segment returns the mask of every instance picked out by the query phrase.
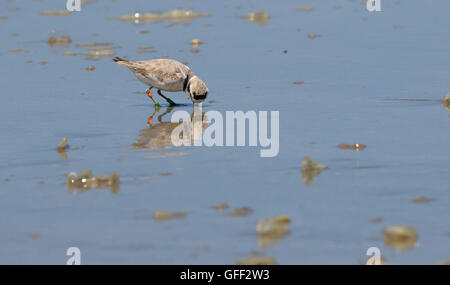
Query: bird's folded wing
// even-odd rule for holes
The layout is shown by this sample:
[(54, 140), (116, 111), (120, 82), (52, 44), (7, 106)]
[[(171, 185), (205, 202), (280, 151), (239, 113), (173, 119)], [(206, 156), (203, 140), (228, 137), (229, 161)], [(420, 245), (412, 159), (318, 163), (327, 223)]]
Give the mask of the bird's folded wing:
[(189, 68), (182, 64), (174, 61), (167, 64), (160, 64), (140, 66), (143, 67), (138, 72), (153, 81), (159, 82), (161, 84), (169, 84), (183, 81), (188, 77)]

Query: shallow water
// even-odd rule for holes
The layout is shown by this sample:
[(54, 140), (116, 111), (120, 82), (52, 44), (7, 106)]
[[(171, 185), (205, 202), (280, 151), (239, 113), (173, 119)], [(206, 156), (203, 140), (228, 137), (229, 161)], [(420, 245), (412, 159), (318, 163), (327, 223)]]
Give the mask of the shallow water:
[[(450, 85), (449, 1), (382, 1), (383, 12), (369, 13), (359, 1), (283, 1), (283, 5), (270, 1), (228, 1), (224, 3), (205, 1), (161, 1), (156, 4), (141, 1), (97, 1), (68, 16), (40, 16), (41, 11), (66, 9), (64, 1), (0, 1), (0, 26), (1, 88), (0, 121), (0, 264), (65, 264), (67, 247), (77, 246), (82, 252), (82, 264), (233, 264), (240, 258), (255, 252), (272, 257), (280, 264), (356, 264), (359, 259), (366, 260), (366, 249), (376, 245), (390, 264), (431, 264), (450, 257), (449, 183), (450, 179), (449, 116), (441, 101)], [(75, 46), (87, 42), (110, 42), (114, 55), (139, 60), (167, 56), (185, 62), (208, 84), (210, 103), (203, 104), (203, 111), (276, 110), (280, 111), (280, 153), (275, 158), (261, 158), (257, 147), (185, 147), (165, 149), (137, 149), (132, 146), (148, 127), (147, 120), (154, 112), (153, 103), (142, 93), (146, 88), (127, 69), (112, 62), (111, 56), (91, 60), (81, 54), (89, 48)], [(80, 193), (67, 190), (65, 174), (91, 167), (95, 175), (120, 173), (120, 192), (115, 194), (107, 189), (93, 189)], [(135, 24), (107, 18), (137, 12), (166, 12), (176, 8), (192, 9), (199, 13), (210, 13), (212, 17), (198, 18), (187, 24), (166, 22)], [(257, 220), (280, 215), (290, 216), (289, 234), (268, 247), (258, 248)], [(412, 226), (418, 232), (418, 244), (412, 249), (400, 252), (384, 246), (382, 230), (391, 223)], [(328, 166), (308, 185), (303, 184), (300, 166), (304, 155)], [(193, 111), (186, 94), (178, 93), (168, 96), (182, 105), (171, 110), (160, 120), (167, 123), (175, 110)], [(264, 7), (270, 17), (264, 26), (238, 17)], [(156, 211), (169, 212), (186, 211), (185, 217), (158, 222), (152, 217)], [(56, 36), (70, 36), (72, 42), (67, 46), (47, 45), (47, 39)], [(68, 137), (67, 160), (62, 160), (55, 148), (64, 135)], [(340, 143), (367, 145), (362, 152), (338, 149)], [(246, 216), (231, 217), (230, 212), (237, 207), (249, 207), (253, 210)], [(203, 42), (198, 53), (192, 53), (189, 43), (196, 37)], [(428, 203), (416, 204), (412, 200), (424, 196), (436, 199)], [(231, 207), (220, 212), (210, 207), (224, 202)], [(138, 52), (142, 46), (151, 46), (157, 52), (150, 54)], [(158, 125), (157, 116), (167, 111), (167, 104), (163, 104), (151, 125)], [(315, 7), (312, 12), (297, 11), (302, 7)], [(77, 56), (64, 56), (66, 51), (75, 52)], [(378, 216), (383, 220), (378, 223), (369, 222)]]

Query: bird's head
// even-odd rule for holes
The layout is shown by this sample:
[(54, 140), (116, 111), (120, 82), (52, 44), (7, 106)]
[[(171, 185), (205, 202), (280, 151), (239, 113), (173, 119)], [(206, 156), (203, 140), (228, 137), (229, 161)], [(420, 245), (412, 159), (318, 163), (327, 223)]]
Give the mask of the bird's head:
[(208, 89), (203, 81), (198, 78), (197, 76), (193, 76), (189, 81), (188, 84), (186, 92), (187, 92), (191, 100), (195, 103), (199, 103), (203, 102), (206, 98), (208, 94)]

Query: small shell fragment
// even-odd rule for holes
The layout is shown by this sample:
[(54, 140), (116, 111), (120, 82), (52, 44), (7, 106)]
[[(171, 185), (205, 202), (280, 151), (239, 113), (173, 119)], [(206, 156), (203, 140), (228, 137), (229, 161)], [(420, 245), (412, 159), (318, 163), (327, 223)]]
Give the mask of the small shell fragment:
[(154, 219), (158, 222), (168, 220), (168, 219), (184, 217), (186, 216), (186, 213), (184, 211), (178, 212), (166, 212), (156, 211), (154, 215)]
[(402, 225), (391, 225), (384, 229), (383, 233), (384, 237), (384, 242), (387, 247), (393, 248), (399, 250), (404, 250), (412, 248), (416, 244), (418, 236), (416, 231), (413, 228)]
[(434, 198), (430, 198), (422, 196), (423, 197), (416, 198), (412, 200), (413, 203), (418, 204), (423, 204), (431, 202), (435, 200)]
[(248, 207), (240, 207), (242, 208), (237, 208), (233, 210), (230, 214), (230, 216), (236, 217), (237, 216), (245, 216), (252, 212), (252, 209)]
[(321, 172), (322, 171), (327, 169), (329, 168), (325, 165), (321, 164), (307, 156), (305, 156), (302, 161), (301, 166), (302, 179), (305, 185), (312, 183), (312, 182), (316, 176), (318, 176)]
[(70, 11), (66, 10), (45, 10), (47, 11), (43, 11), (39, 14), (42, 16), (68, 16), (70, 15)]
[(379, 217), (375, 217), (375, 218), (370, 219), (370, 222), (375, 224), (378, 223), (383, 222), (383, 218)]
[(366, 147), (366, 145), (362, 144), (357, 144), (359, 143), (353, 144), (346, 144), (342, 143), (338, 145), (339, 149), (347, 149), (351, 150), (360, 151), (364, 150)]
[(249, 20), (259, 26), (261, 26), (261, 27), (266, 25), (270, 18), (270, 16), (264, 9), (260, 9), (253, 12), (249, 13), (246, 15), (239, 16), (239, 18), (245, 18)]
[(201, 42), (198, 38), (193, 39), (190, 43), (190, 45), (194, 47), (195, 48), (201, 47), (199, 46), (203, 44), (202, 40)]
[(294, 10), (298, 11), (305, 12), (310, 12), (314, 11), (314, 8), (312, 7), (305, 7), (303, 8), (297, 8)]
[(448, 116), (450, 119), (450, 87), (449, 86), (448, 91), (447, 95), (444, 97), (443, 101), (443, 105), (444, 107), (448, 112)]
[(57, 150), (60, 151), (58, 150), (63, 150), (61, 151), (68, 149), (69, 147), (69, 145), (67, 143), (68, 139), (66, 135), (60, 142), (57, 146)]
[(211, 207), (218, 211), (221, 211), (230, 207), (228, 205), (227, 203), (223, 203), (216, 205), (215, 205)]

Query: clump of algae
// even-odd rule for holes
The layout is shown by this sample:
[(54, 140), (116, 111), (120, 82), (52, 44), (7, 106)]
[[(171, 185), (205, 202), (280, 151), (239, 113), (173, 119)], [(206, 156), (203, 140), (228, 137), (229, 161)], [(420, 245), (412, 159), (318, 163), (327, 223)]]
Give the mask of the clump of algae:
[(416, 244), (418, 237), (416, 230), (410, 227), (402, 225), (391, 225), (384, 229), (383, 234), (384, 243), (388, 247), (393, 248), (399, 250), (406, 250), (412, 248)]
[(67, 178), (65, 182), (68, 186), (70, 192), (71, 191), (84, 192), (93, 188), (101, 189), (102, 188), (109, 188), (111, 192), (115, 194), (119, 192), (120, 184), (119, 174), (117, 172), (107, 175), (93, 176), (92, 169), (85, 169), (78, 173), (74, 172), (67, 174)]
[(258, 235), (258, 248), (266, 248), (273, 245), (280, 239), (290, 234), (290, 231), (286, 228), (290, 225), (290, 220), (289, 216), (282, 215), (284, 216), (279, 216), (272, 218), (260, 219), (257, 224), (256, 228)]
[(329, 168), (325, 165), (321, 164), (307, 156), (305, 156), (302, 161), (301, 166), (302, 179), (305, 185), (312, 183), (312, 182), (316, 176), (318, 176), (321, 172), (322, 171), (327, 169)]
[(72, 42), (71, 38), (68, 36), (53, 36), (47, 39), (47, 44), (52, 47), (56, 45), (59, 46), (66, 46), (71, 44)]

